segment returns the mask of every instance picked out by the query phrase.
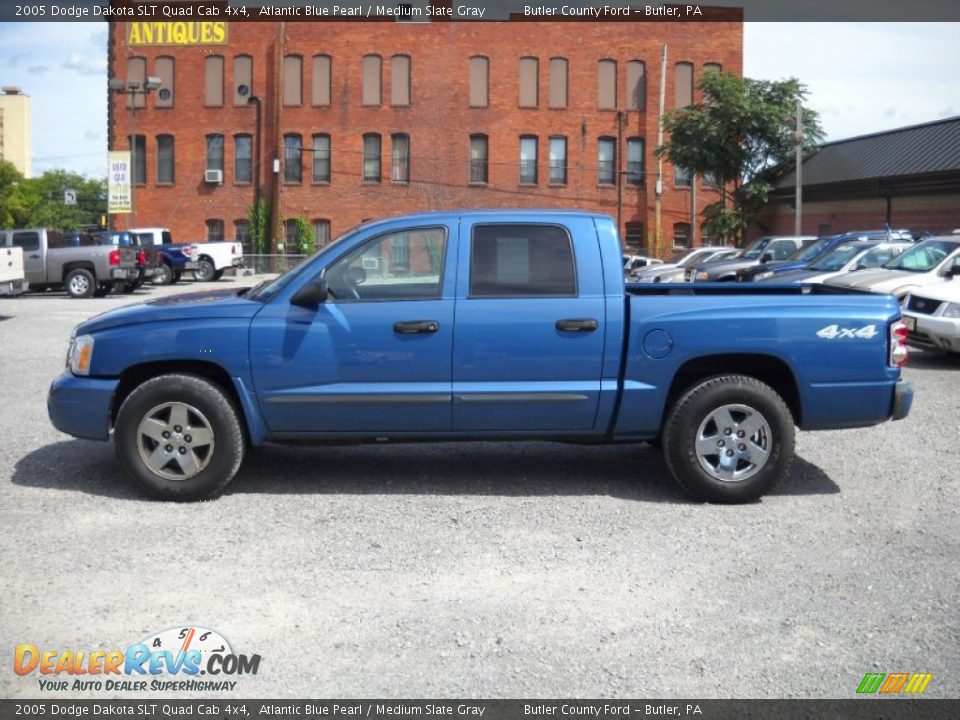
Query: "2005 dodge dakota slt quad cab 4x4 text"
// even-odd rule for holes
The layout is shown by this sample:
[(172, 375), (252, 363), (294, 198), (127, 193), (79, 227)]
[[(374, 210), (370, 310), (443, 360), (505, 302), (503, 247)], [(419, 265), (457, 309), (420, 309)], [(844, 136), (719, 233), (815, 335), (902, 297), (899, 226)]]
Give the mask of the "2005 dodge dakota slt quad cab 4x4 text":
[(268, 441), (477, 440), (551, 439), (574, 442), (659, 442), (676, 481), (697, 499), (738, 503), (758, 498), (786, 473), (794, 451), (794, 426), (809, 430), (867, 426), (907, 416), (913, 396), (912, 383), (900, 379), (906, 333), (895, 298), (819, 287), (726, 284), (624, 285), (620, 243), (613, 220), (607, 216), (575, 212), (500, 211), (426, 213), (361, 225), (280, 278), (248, 289), (187, 294), (116, 309), (80, 324), (70, 342), (67, 370), (51, 385), (47, 409), (56, 428), (77, 437), (107, 440), (112, 432), (119, 461), (137, 484), (154, 496), (185, 501), (217, 494), (234, 477), (248, 448)]

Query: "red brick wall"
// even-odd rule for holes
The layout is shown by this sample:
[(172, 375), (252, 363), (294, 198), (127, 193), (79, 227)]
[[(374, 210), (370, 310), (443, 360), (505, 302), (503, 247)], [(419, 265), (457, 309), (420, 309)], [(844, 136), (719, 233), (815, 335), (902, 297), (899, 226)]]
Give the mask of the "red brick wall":
[[(233, 106), (233, 56), (253, 55), (254, 93), (262, 99), (261, 195), (275, 199), (275, 218), (330, 219), (333, 237), (363, 220), (407, 212), (462, 207), (566, 207), (618, 214), (617, 188), (597, 186), (597, 141), (600, 136), (617, 136), (617, 112), (597, 110), (597, 62), (607, 58), (618, 60), (618, 106), (625, 106), (627, 61), (645, 60), (647, 79), (646, 111), (629, 111), (618, 150), (626, 170), (626, 137), (645, 137), (645, 188), (622, 187), (621, 235), (627, 222), (642, 222), (649, 237), (654, 228), (655, 156), (660, 54), (663, 43), (669, 44), (665, 107), (674, 105), (673, 65), (679, 61), (693, 62), (698, 76), (706, 63), (720, 63), (725, 71), (742, 72), (742, 27), (740, 23), (486, 23), (285, 23), (262, 22), (229, 24), (229, 45), (189, 47), (126, 47), (125, 23), (111, 24), (110, 76), (126, 77), (126, 56), (145, 56), (149, 75), (158, 56), (173, 55), (176, 65), (174, 108), (156, 109), (152, 97), (136, 116), (136, 131), (147, 140), (147, 183), (136, 191), (136, 225), (170, 227), (176, 241), (204, 239), (206, 219), (223, 219), (227, 238), (233, 235), (233, 220), (245, 218), (254, 194), (253, 185), (233, 183), (233, 134), (254, 132), (254, 109)], [(282, 158), (283, 134), (300, 132), (307, 147), (315, 131), (332, 135), (332, 183), (313, 185), (310, 178), (311, 153), (303, 153), (303, 184), (287, 186), (272, 170), (273, 157)], [(690, 189), (673, 189), (673, 167), (664, 162), (662, 224), (667, 248), (671, 245), (673, 223), (690, 220)], [(280, 62), (284, 53), (303, 55), (303, 106), (282, 107), (279, 89)], [(490, 107), (468, 108), (468, 62), (472, 54), (490, 57)], [(411, 107), (390, 107), (390, 56), (403, 53), (412, 57)], [(383, 58), (381, 107), (361, 107), (361, 57), (374, 52)], [(204, 108), (204, 58), (212, 53), (225, 56), (225, 106)], [(518, 108), (518, 64), (521, 56), (540, 58), (538, 109)], [(322, 53), (332, 56), (331, 106), (311, 107), (311, 56)], [(489, 186), (469, 187), (469, 134), (486, 133), (489, 137)], [(568, 109), (548, 109), (548, 69), (551, 56), (569, 59)], [(372, 131), (382, 135), (382, 182), (370, 186), (362, 182), (362, 135)], [(224, 185), (204, 184), (205, 135), (219, 132), (225, 136)], [(539, 184), (534, 188), (518, 183), (519, 135), (538, 135)], [(396, 131), (410, 135), (411, 183), (390, 182), (390, 135)], [(567, 187), (547, 187), (548, 137), (567, 136)], [(156, 134), (175, 135), (175, 184), (156, 186)], [(123, 96), (112, 95), (110, 113), (110, 148), (125, 148), (131, 117)], [(716, 200), (717, 192), (697, 186), (698, 209)], [(117, 216), (116, 227), (128, 227), (133, 217)]]

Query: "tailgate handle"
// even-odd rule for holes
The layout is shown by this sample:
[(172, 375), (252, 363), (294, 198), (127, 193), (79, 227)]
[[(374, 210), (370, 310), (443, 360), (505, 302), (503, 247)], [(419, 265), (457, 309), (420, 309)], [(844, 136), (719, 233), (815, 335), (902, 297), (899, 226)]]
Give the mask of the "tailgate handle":
[(555, 326), (558, 331), (569, 332), (590, 332), (595, 331), (598, 327), (598, 320), (586, 318), (588, 319), (563, 319), (556, 322)]
[(429, 334), (436, 333), (439, 329), (439, 323), (436, 321), (406, 321), (402, 322), (398, 322), (394, 324), (394, 332), (401, 334)]

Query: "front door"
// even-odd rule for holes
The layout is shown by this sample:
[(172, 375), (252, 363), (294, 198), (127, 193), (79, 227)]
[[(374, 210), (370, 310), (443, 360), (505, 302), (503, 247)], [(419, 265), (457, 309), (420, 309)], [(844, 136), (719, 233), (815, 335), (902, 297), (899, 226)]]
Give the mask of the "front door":
[(315, 310), (274, 301), (255, 317), (251, 330), (251, 357), (257, 390), (268, 427), (274, 433), (324, 434), (408, 434), (446, 432), (451, 428), (451, 365), (454, 315), (452, 253), (448, 253), (450, 227), (414, 227), (372, 237), (333, 262), (325, 272), (331, 296)]

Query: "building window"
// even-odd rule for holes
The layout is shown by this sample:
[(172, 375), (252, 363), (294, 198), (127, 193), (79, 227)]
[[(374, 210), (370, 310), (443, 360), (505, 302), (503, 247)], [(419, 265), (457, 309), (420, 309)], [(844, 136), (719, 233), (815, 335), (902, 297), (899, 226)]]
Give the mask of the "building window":
[(675, 223), (673, 226), (673, 245), (676, 247), (689, 247), (690, 229), (691, 227), (689, 223)]
[(282, 88), (283, 106), (298, 106), (302, 104), (302, 57), (298, 55), (285, 55), (283, 61)]
[(313, 137), (313, 152), (312, 175), (312, 182), (318, 182), (329, 183), (331, 179), (331, 149), (330, 136), (326, 134), (315, 134)]
[(678, 62), (675, 67), (675, 107), (680, 108), (687, 107), (693, 103), (693, 64), (688, 62)]
[(564, 58), (551, 58), (549, 68), (549, 96), (548, 103), (550, 108), (566, 108), (568, 104), (568, 61)]
[(636, 186), (642, 186), (644, 183), (644, 140), (641, 138), (628, 138), (627, 143), (627, 165), (626, 184)]
[(410, 105), (411, 61), (410, 57), (406, 55), (394, 55), (391, 59), (391, 105), (396, 106), (406, 106)]
[(205, 59), (205, 105), (209, 107), (222, 106), (224, 97), (224, 57), (215, 55), (209, 56)]
[(520, 165), (519, 182), (522, 184), (536, 184), (538, 180), (537, 155), (537, 150), (538, 140), (536, 136), (520, 136)]
[(475, 134), (470, 136), (470, 183), (488, 183), (488, 137), (483, 134)]
[(390, 244), (392, 270), (409, 271), (410, 267), (410, 241), (408, 233), (398, 233), (391, 239)]
[(206, 238), (207, 242), (222, 242), (224, 239), (224, 221), (220, 219), (211, 219), (206, 221)]
[(245, 219), (238, 219), (234, 221), (234, 240), (241, 243), (243, 247), (246, 254), (250, 244), (250, 231), (249, 221)]
[(617, 65), (615, 60), (601, 60), (598, 64), (598, 109), (616, 109), (617, 103)]
[(722, 73), (722, 65), (718, 63), (706, 63), (704, 66), (704, 72), (713, 72), (718, 74)]
[(167, 56), (161, 56), (156, 59), (155, 64), (155, 74), (159, 79), (161, 84), (155, 94), (155, 107), (160, 108), (173, 107), (174, 103), (174, 71), (175, 63), (174, 58)]
[(248, 55), (239, 55), (234, 57), (233, 64), (233, 86), (234, 90), (233, 103), (236, 106), (243, 106), (247, 104), (249, 97), (254, 96), (252, 81), (253, 77), (252, 70), (252, 57)]
[(327, 55), (315, 55), (312, 60), (312, 106), (329, 106), (331, 102), (331, 58)]
[(135, 147), (131, 147), (134, 157), (133, 178), (135, 185), (144, 185), (146, 182), (146, 138), (142, 135), (137, 135), (135, 139)]
[(705, 173), (702, 177), (702, 183), (704, 188), (713, 189), (718, 189), (718, 183), (716, 177), (713, 173)]
[(224, 139), (223, 135), (215, 134), (206, 136), (206, 170), (218, 170), (223, 171), (224, 167)]
[(598, 141), (598, 177), (597, 182), (601, 185), (611, 185), (615, 184), (616, 176), (616, 140), (613, 138), (600, 138)]
[(173, 184), (174, 180), (174, 137), (171, 135), (160, 135), (156, 137), (157, 148), (156, 155), (157, 175), (156, 180), (157, 184)]
[(489, 60), (487, 57), (478, 56), (470, 58), (469, 79), (469, 107), (488, 107), (489, 70)]
[(285, 252), (295, 254), (299, 252), (300, 246), (300, 224), (298, 219), (288, 219), (284, 221), (284, 230)]
[(252, 136), (243, 134), (234, 136), (234, 158), (235, 164), (234, 181), (238, 183), (248, 183), (252, 181)]
[[(127, 79), (128, 83), (137, 83), (137, 87), (142, 89), (146, 79), (146, 59), (142, 57), (131, 57), (127, 59)], [(134, 107), (134, 103), (137, 108), (145, 107), (145, 93), (131, 93), (126, 96), (127, 100), (127, 108)]]
[(556, 185), (565, 185), (567, 182), (567, 139), (564, 137), (551, 137), (549, 141), (549, 170), (548, 183)]
[(685, 168), (675, 165), (674, 182), (675, 187), (691, 187), (692, 181), (691, 173)]
[(320, 249), (326, 246), (330, 240), (330, 221), (325, 219), (316, 219), (312, 222), (315, 244), (315, 248)]
[(300, 134), (286, 134), (284, 137), (284, 182), (289, 183), (300, 183), (302, 180), (302, 140)]
[(627, 65), (627, 108), (637, 110), (645, 110), (646, 86), (646, 72), (645, 63), (641, 61), (630, 61)]
[(391, 137), (392, 146), (391, 151), (391, 180), (394, 182), (409, 182), (410, 147), (410, 143), (409, 136), (405, 134), (393, 134)]
[(570, 237), (562, 227), (548, 225), (518, 224), (514, 225), (474, 225), (471, 247), (470, 287), (470, 297), (577, 296), (576, 276)]
[(538, 105), (538, 74), (539, 62), (537, 58), (531, 57), (525, 57), (520, 59), (519, 71), (519, 107), (524, 108), (536, 108)]
[(363, 57), (362, 68), (362, 105), (367, 106), (379, 106), (381, 103), (381, 69), (382, 61), (380, 56), (376, 55), (368, 55)]
[(626, 225), (625, 245), (628, 250), (635, 254), (639, 254), (645, 246), (644, 226), (643, 223), (629, 222)]
[(373, 133), (368, 133), (363, 136), (363, 180), (366, 182), (379, 182), (381, 178), (381, 138), (379, 134)]

